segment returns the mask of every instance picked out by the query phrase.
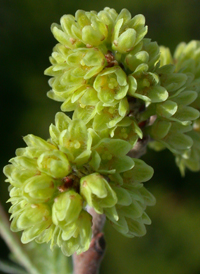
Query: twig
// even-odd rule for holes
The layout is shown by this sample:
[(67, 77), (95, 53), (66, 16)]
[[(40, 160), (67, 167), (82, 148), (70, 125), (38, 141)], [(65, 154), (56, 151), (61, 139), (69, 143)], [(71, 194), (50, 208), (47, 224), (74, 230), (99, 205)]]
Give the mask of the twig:
[(139, 139), (138, 141), (135, 145), (133, 149), (131, 149), (127, 155), (130, 157), (135, 158), (139, 158), (145, 154), (146, 152), (147, 145), (150, 140), (149, 136), (145, 136), (143, 139)]
[(73, 255), (74, 273), (75, 274), (97, 274), (99, 271), (100, 264), (103, 257), (105, 251), (106, 243), (104, 238), (104, 234), (101, 232), (103, 228), (105, 221), (105, 215), (101, 215), (96, 213), (93, 208), (88, 208), (88, 212), (92, 215), (93, 219), (93, 227), (92, 225), (93, 236), (89, 249), (85, 252), (79, 255), (75, 254)]

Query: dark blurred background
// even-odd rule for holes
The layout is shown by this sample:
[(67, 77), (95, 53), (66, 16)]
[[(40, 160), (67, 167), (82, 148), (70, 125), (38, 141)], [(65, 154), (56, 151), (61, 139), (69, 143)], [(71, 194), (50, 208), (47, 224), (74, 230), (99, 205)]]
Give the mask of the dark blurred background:
[[(16, 148), (25, 146), (21, 137), (29, 133), (37, 135), (43, 138), (48, 138), (48, 127), (54, 120), (54, 115), (60, 108), (60, 104), (47, 98), (46, 93), (49, 89), (46, 76), (42, 73), (50, 64), (48, 59), (56, 42), (50, 31), (50, 25), (54, 22), (59, 23), (60, 17), (64, 14), (74, 14), (77, 9), (101, 11), (106, 6), (114, 8), (119, 12), (122, 8), (126, 8), (134, 15), (141, 13), (145, 15), (149, 29), (147, 37), (174, 50), (177, 44), (182, 41), (188, 42), (193, 39), (200, 40), (200, 0), (126, 0), (104, 1), (78, 0), (74, 1), (64, 0), (0, 0), (0, 57), (1, 65), (0, 69), (1, 105), (1, 143), (0, 164), (2, 169), (14, 155)], [(107, 252), (102, 264), (100, 273), (131, 274), (141, 274), (145, 273), (152, 274), (200, 274), (200, 173), (187, 172), (185, 178), (181, 177), (178, 169), (175, 165), (173, 156), (167, 151), (156, 153), (149, 150), (143, 159), (154, 168), (155, 172), (153, 179), (144, 185), (156, 196), (157, 205), (147, 210), (152, 220), (152, 225), (147, 228), (147, 235), (142, 238), (135, 238), (131, 239), (123, 237), (108, 225), (106, 225)], [(9, 205), (5, 203), (8, 198), (7, 185), (4, 181), (5, 177), (0, 172), (0, 200), (7, 211)], [(0, 237), (0, 258), (6, 259), (8, 250)]]

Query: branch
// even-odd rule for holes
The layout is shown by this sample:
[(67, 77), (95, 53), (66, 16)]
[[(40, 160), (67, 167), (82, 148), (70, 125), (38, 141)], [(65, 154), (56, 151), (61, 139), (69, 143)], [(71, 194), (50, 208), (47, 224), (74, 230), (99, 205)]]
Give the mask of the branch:
[(88, 212), (92, 215), (93, 219), (93, 227), (92, 225), (93, 236), (89, 249), (85, 252), (79, 255), (75, 254), (73, 255), (74, 273), (75, 274), (97, 274), (99, 271), (100, 264), (102, 260), (105, 251), (106, 243), (104, 238), (104, 234), (101, 232), (103, 228), (105, 221), (105, 215), (101, 215), (96, 213), (93, 208), (88, 208)]
[(146, 151), (147, 145), (150, 140), (149, 136), (145, 136), (143, 139), (139, 139), (133, 148), (134, 149), (131, 149), (127, 155), (130, 157), (135, 158), (139, 158), (146, 153)]

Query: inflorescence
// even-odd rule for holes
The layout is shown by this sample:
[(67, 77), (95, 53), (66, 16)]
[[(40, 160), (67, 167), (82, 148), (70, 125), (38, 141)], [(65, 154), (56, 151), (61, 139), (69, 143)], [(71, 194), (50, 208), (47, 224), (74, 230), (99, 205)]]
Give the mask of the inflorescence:
[[(47, 95), (52, 99), (62, 102), (61, 108), (62, 112), (56, 113), (55, 123), (49, 127), (50, 137), (47, 141), (30, 134), (23, 138), (28, 147), (17, 149), (16, 155), (4, 169), (9, 185), (10, 198), (11, 228), (15, 232), (22, 231), (22, 242), (27, 243), (34, 240), (38, 243), (51, 242), (51, 247), (58, 245), (66, 256), (71, 256), (75, 251), (79, 254), (89, 248), (92, 235), (92, 217), (86, 209), (91, 206), (97, 214), (105, 214), (112, 226), (127, 237), (142, 236), (146, 233), (145, 225), (152, 223), (145, 211), (147, 206), (155, 205), (155, 197), (142, 185), (153, 176), (153, 169), (142, 160), (128, 156), (138, 143), (145, 139), (149, 140), (149, 147), (158, 150), (168, 148), (174, 155), (183, 175), (186, 167), (195, 171), (200, 169), (200, 152), (199, 148), (200, 138), (199, 102), (200, 78), (200, 42), (193, 41), (188, 44), (182, 43), (178, 46), (173, 56), (167, 48), (159, 46), (146, 37), (147, 28), (143, 14), (132, 18), (130, 12), (124, 8), (119, 14), (113, 9), (106, 8), (98, 13), (78, 10), (75, 15), (63, 15), (59, 24), (53, 24), (51, 30), (58, 43), (54, 48), (50, 61), (52, 65), (44, 73), (52, 77), (49, 81), (51, 88)], [(73, 112), (71, 120), (64, 112)]]

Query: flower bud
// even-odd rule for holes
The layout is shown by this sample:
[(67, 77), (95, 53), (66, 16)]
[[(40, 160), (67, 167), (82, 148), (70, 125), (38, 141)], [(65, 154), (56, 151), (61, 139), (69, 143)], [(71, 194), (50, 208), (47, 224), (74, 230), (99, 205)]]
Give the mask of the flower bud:
[(88, 250), (91, 241), (92, 233), (92, 219), (91, 215), (86, 212), (87, 211), (82, 210), (78, 218), (75, 222), (70, 225), (66, 226), (62, 233), (62, 239), (61, 248), (64, 255), (69, 256), (71, 256), (75, 251), (78, 255), (79, 254), (87, 250)]
[(136, 73), (131, 74), (133, 75), (128, 76), (129, 85), (130, 87), (128, 93), (131, 96), (141, 99), (146, 102), (157, 103), (165, 101), (168, 97), (168, 93), (166, 89), (163, 87), (159, 85), (159, 79), (157, 75), (153, 73), (145, 73), (144, 71), (143, 76), (142, 74), (138, 80), (137, 77)]
[(105, 63), (105, 58), (101, 51), (95, 48), (87, 49), (83, 48), (85, 49), (77, 49), (72, 51), (67, 57), (66, 61), (65, 61), (72, 69), (71, 73), (76, 77), (82, 77), (85, 79), (89, 79), (100, 72), (103, 68)]
[(94, 87), (96, 91), (97, 89), (99, 99), (104, 103), (108, 105), (116, 104), (118, 99), (119, 100), (123, 99), (126, 95), (129, 87), (127, 82), (127, 78), (125, 73), (121, 68), (116, 66), (112, 68), (108, 68), (102, 71), (96, 78), (94, 82)]
[(56, 197), (52, 207), (52, 219), (54, 224), (57, 225), (62, 228), (62, 229), (69, 224), (73, 223), (78, 217), (82, 209), (83, 203), (82, 197), (77, 193), (73, 190), (70, 190), (63, 193)]
[(145, 19), (143, 15), (137, 15), (131, 19), (131, 16), (129, 12), (125, 9), (123, 9), (116, 20), (117, 21), (115, 27), (114, 26), (113, 36), (112, 40), (113, 40), (112, 46), (113, 50), (115, 50), (121, 53), (125, 53), (131, 51), (143, 38), (146, 35), (147, 31), (147, 27), (144, 27), (145, 21)]
[[(124, 195), (123, 199), (119, 196), (119, 200), (116, 205), (116, 213), (119, 218), (113, 218), (109, 211), (106, 211), (106, 215), (108, 219), (110, 219), (111, 223), (116, 230), (128, 237), (143, 236), (146, 232), (145, 224), (151, 224), (151, 221), (148, 216), (145, 212), (146, 206), (151, 206), (155, 204), (155, 199), (152, 194), (145, 189), (141, 184), (135, 184), (129, 183), (129, 184), (125, 182), (119, 189), (123, 189), (128, 193), (130, 198), (131, 198), (129, 203), (123, 203), (123, 201), (127, 201), (127, 193), (126, 195), (126, 200)], [(119, 194), (119, 190), (118, 190), (117, 194)]]
[(71, 171), (71, 167), (69, 162), (66, 156), (63, 152), (56, 150), (52, 151), (48, 151), (41, 154), (37, 161), (38, 165), (40, 171), (46, 173), (46, 174), (55, 178), (62, 178), (68, 175)]
[(116, 11), (113, 9), (106, 7), (106, 8), (98, 13), (98, 18), (103, 22), (104, 22), (107, 27), (108, 31), (107, 43), (108, 42), (110, 42), (111, 38), (112, 30), (113, 32), (113, 27), (115, 23), (116, 19), (118, 15)]
[(91, 46), (97, 46), (103, 42), (107, 37), (108, 32), (105, 24), (98, 19), (97, 15), (91, 12), (86, 12), (79, 10), (78, 10), (75, 15), (77, 22), (82, 30), (82, 39), (83, 43), (87, 44)]
[(79, 119), (72, 119), (69, 124), (68, 128), (64, 130), (60, 133), (59, 140), (59, 144), (60, 150), (64, 152), (72, 163), (76, 163), (78, 165), (82, 165), (87, 162), (90, 156), (91, 152), (91, 141), (92, 143), (91, 137), (88, 130), (85, 125), (84, 122)]
[(123, 172), (130, 169), (134, 166), (134, 162), (133, 159), (126, 155), (130, 150), (132, 146), (128, 142), (119, 139), (103, 138), (97, 145), (93, 147), (93, 151), (96, 151), (99, 155), (101, 159), (101, 162), (99, 166), (99, 170), (103, 170), (105, 172), (109, 171), (116, 172)]
[(41, 204), (30, 204), (26, 203), (20, 210), (16, 211), (14, 211), (11, 217), (12, 218), (13, 218), (11, 225), (11, 230), (15, 232), (18, 231), (24, 230), (23, 234), (21, 239), (23, 243), (27, 243), (31, 241), (37, 237), (40, 234), (45, 231), (46, 227), (47, 229), (51, 223), (50, 210), (48, 206)]
[(51, 177), (45, 174), (39, 174), (41, 175), (36, 175), (26, 180), (22, 187), (23, 191), (23, 196), (29, 200), (29, 202), (33, 202), (38, 203), (45, 202), (52, 197), (55, 191), (55, 189), (54, 182)]
[(26, 180), (34, 176), (35, 176), (36, 173), (35, 170), (31, 170), (27, 169), (27, 170), (21, 167), (16, 167), (12, 165), (8, 165), (4, 167), (3, 171), (4, 173), (8, 178), (6, 181), (10, 182), (10, 184), (16, 187), (20, 187), (19, 188), (23, 185)]
[(105, 208), (109, 207), (113, 207), (117, 202), (117, 198), (116, 194), (113, 190), (109, 184), (104, 178), (104, 177), (97, 173), (94, 173), (87, 176), (81, 178), (80, 183), (80, 192), (81, 194), (87, 202), (89, 206), (93, 207), (97, 213), (102, 214), (103, 214)]

